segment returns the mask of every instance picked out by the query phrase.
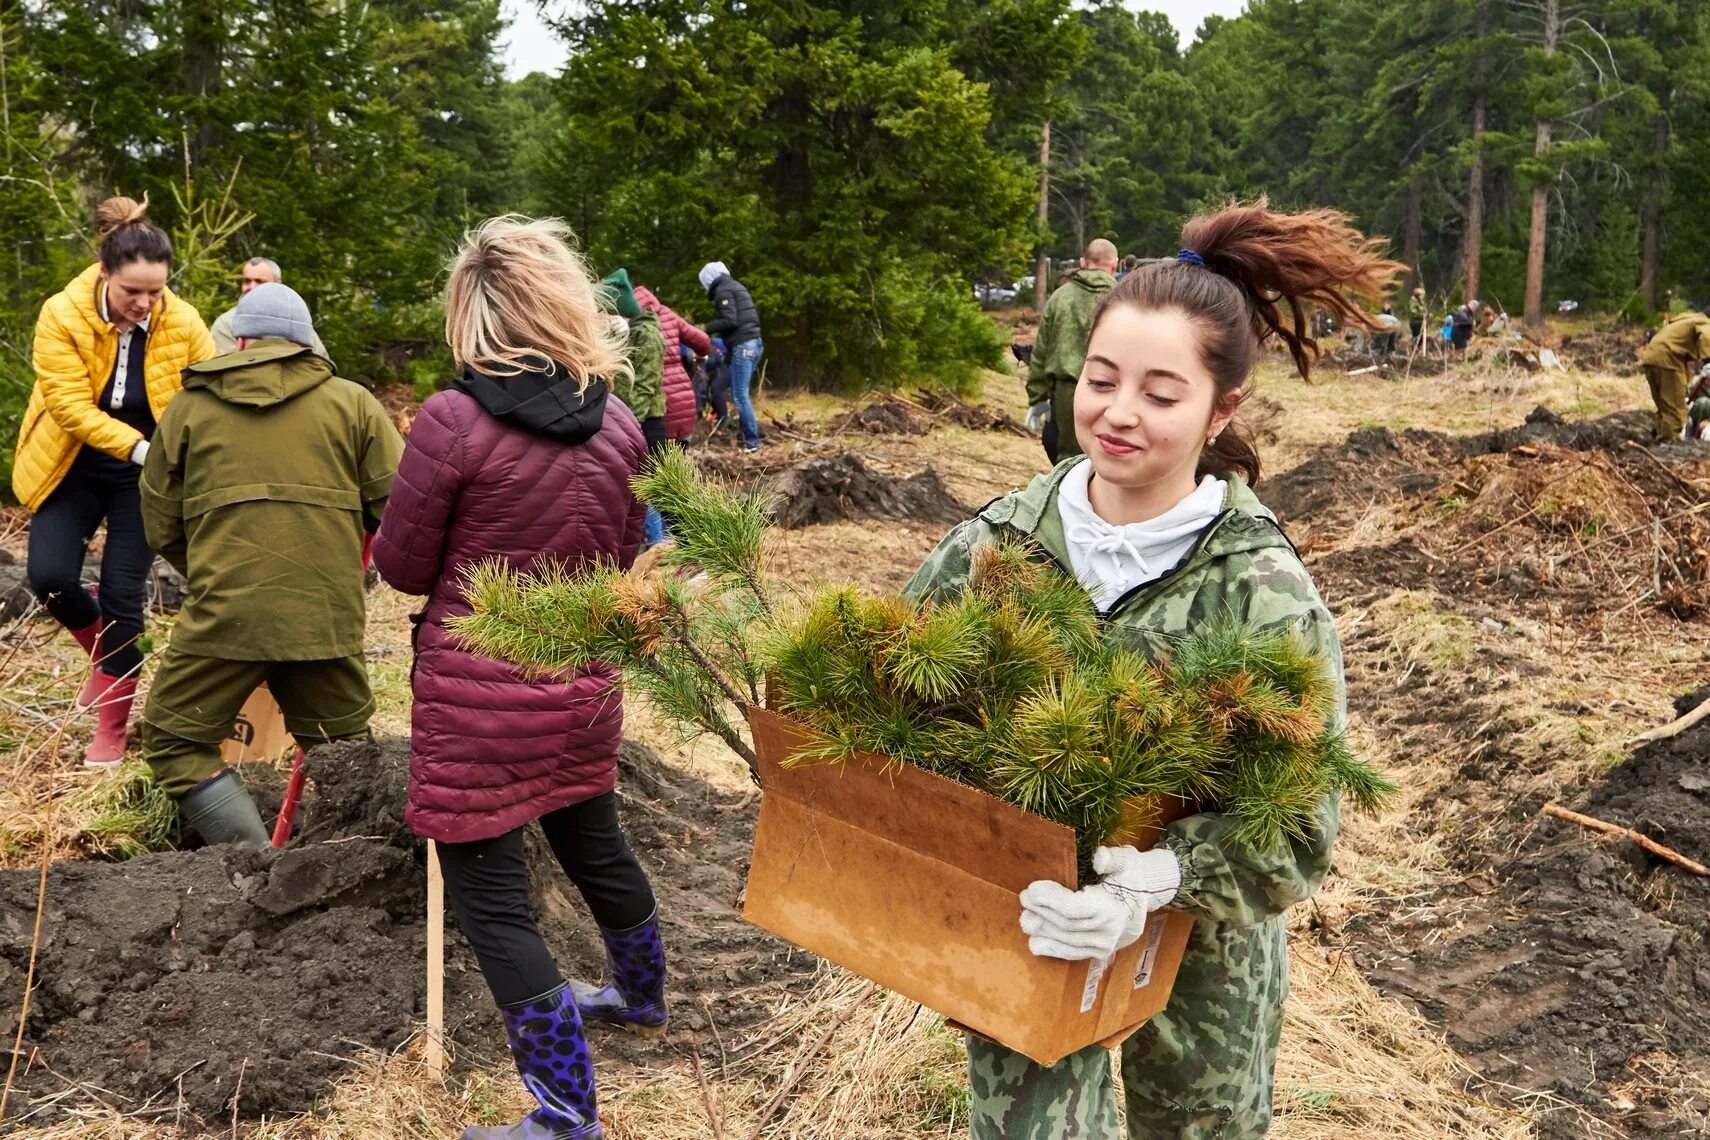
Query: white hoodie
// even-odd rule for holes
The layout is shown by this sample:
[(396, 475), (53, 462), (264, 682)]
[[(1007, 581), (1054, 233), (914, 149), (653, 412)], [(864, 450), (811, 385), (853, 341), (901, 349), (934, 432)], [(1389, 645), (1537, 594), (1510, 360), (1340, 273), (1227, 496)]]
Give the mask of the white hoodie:
[(1222, 510), (1226, 494), (1226, 482), (1207, 474), (1195, 490), (1159, 517), (1118, 527), (1101, 518), (1090, 505), (1089, 488), (1094, 466), (1088, 461), (1077, 464), (1062, 478), (1057, 502), (1073, 571), (1102, 613), (1133, 588), (1156, 579), (1173, 569)]

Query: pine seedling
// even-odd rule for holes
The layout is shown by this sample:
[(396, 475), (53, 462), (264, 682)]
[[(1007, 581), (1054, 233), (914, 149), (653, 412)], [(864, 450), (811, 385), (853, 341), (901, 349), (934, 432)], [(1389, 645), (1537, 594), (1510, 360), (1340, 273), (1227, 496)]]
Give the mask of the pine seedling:
[(1399, 789), (1379, 771), (1356, 758), (1341, 735), (1327, 733), (1317, 742), (1316, 750), (1325, 768), (1328, 781), (1353, 802), (1357, 809), (1369, 813), (1375, 813), (1382, 810)]
[(773, 614), (773, 603), (764, 572), (764, 548), (773, 510), (772, 494), (757, 488), (740, 495), (705, 482), (690, 459), (681, 449), (669, 448), (658, 454), (646, 471), (631, 481), (636, 496), (671, 519), (674, 545), (663, 549), (662, 562), (675, 569), (698, 567), (713, 578), (720, 590), (741, 589), (765, 614)]
[(968, 691), (981, 664), (989, 652), (990, 618), (982, 603), (967, 597), (956, 603), (931, 608), (916, 614), (900, 629), (883, 653), (884, 678), (906, 696), (934, 704), (949, 702), (956, 694)]
[(1100, 766), (1104, 742), (1100, 728), (1100, 703), (1096, 691), (1072, 674), (1056, 680), (1019, 703), (1013, 715), (1011, 735), (994, 757), (991, 769), (991, 789), (1007, 801), (1048, 818), (1060, 819), (1077, 799), (1076, 790), (1088, 766)]

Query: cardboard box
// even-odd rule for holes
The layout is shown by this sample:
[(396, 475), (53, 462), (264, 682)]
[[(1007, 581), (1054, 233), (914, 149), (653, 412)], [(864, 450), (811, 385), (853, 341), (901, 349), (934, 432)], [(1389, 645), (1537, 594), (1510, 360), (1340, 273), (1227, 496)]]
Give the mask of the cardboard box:
[(247, 761), (272, 761), (295, 745), (294, 739), (287, 730), (282, 712), (265, 683), (253, 692), (242, 707), (230, 737), (221, 744), (222, 761), (228, 766)]
[[(1104, 962), (1069, 962), (1033, 956), (1019, 927), (1019, 893), (1034, 880), (1077, 881), (1073, 831), (938, 775), (872, 755), (838, 764), (785, 768), (781, 762), (808, 742), (799, 725), (775, 713), (751, 707), (749, 716), (764, 789), (743, 910), (747, 921), (944, 1015), (948, 1019), (1046, 1065), (1093, 1043), (1116, 1044), (1165, 1007), (1191, 930), (1192, 916), (1173, 910), (1156, 911), (1139, 941)], [(1157, 842), (1157, 826), (1121, 837), (1143, 848)], [(1187, 813), (1180, 804), (1164, 820)]]

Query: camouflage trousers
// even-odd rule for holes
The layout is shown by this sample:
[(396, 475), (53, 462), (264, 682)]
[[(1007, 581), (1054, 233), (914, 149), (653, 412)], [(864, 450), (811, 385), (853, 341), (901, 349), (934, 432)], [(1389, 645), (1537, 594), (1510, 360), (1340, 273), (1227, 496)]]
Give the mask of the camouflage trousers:
[[(1167, 1008), (1120, 1047), (1128, 1140), (1244, 1140), (1265, 1135), (1271, 1122), (1273, 1074), (1287, 988), (1286, 933), (1280, 918), (1249, 929), (1198, 923)], [(1047, 1068), (992, 1042), (968, 1039), (972, 1140), (1121, 1140), (1110, 1052), (1099, 1046), (1088, 1047)]]

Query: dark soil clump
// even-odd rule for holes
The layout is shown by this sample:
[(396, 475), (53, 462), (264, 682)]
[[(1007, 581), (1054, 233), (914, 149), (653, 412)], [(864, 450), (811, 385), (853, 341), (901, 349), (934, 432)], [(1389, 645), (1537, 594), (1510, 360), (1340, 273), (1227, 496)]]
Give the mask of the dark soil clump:
[[(216, 1120), (228, 1117), (241, 1073), (237, 1110), (246, 1116), (307, 1110), (360, 1048), (395, 1048), (410, 1037), (425, 1010), (425, 847), (402, 824), (408, 745), (387, 740), (317, 748), (309, 759), (312, 786), (300, 812), (298, 838), (282, 853), (223, 847), (146, 856), (123, 864), (67, 863), (52, 867), (15, 1108), (64, 1090), (68, 1081), (103, 1090), (126, 1112)], [(594, 1031), (598, 1063), (619, 1066), (692, 1043), (716, 1050), (711, 1030), (738, 1031), (766, 1016), (788, 986), (812, 971), (815, 960), (742, 923), (736, 908), (752, 837), (753, 803), (669, 769), (647, 750), (625, 742), (619, 796), (630, 843), (653, 879), (671, 963), (669, 997), (675, 1013), (669, 1044)], [(596, 979), (604, 967), (597, 931), (542, 841), (533, 843), (532, 858), (537, 916), (566, 976)], [(471, 954), (448, 923), (447, 1031), (464, 1052), (505, 1064), (498, 1017)], [(0, 1032), (15, 1033), (36, 908), (37, 873), (0, 871)]]
[[(1655, 858), (1638, 846), (1535, 813), (1537, 804), (1523, 804), (1501, 830), (1524, 839), (1510, 856), (1485, 848), (1462, 849), (1462, 878), (1444, 893), (1466, 903), (1454, 930), (1417, 929), (1405, 921), (1393, 927), (1402, 947), (1381, 957), (1369, 971), (1379, 985), (1416, 1001), (1485, 1076), (1531, 1087), (1545, 1086), (1568, 1101), (1612, 1115), (1635, 1135), (1703, 1135), (1710, 1122), (1710, 1101), (1690, 1090), (1710, 1077), (1710, 1040), (1703, 1031), (1710, 995), (1710, 882)], [(1698, 861), (1710, 860), (1710, 726), (1701, 726), (1681, 736), (1646, 746), (1612, 770), (1574, 810), (1640, 831)], [(1686, 1079), (1669, 1088), (1647, 1060), (1665, 1053), (1685, 1067)], [(1543, 1120), (1545, 1137), (1580, 1136), (1578, 1122), (1553, 1113)]]
[(778, 482), (775, 516), (780, 526), (792, 529), (856, 518), (870, 518), (951, 523), (966, 517), (967, 509), (956, 501), (931, 469), (903, 477), (874, 472), (857, 456), (847, 451), (808, 460), (785, 472)]

